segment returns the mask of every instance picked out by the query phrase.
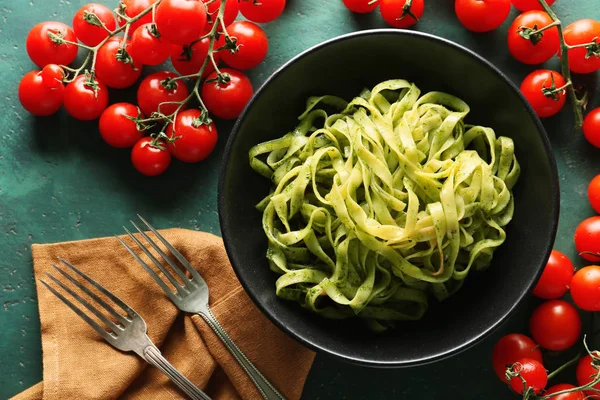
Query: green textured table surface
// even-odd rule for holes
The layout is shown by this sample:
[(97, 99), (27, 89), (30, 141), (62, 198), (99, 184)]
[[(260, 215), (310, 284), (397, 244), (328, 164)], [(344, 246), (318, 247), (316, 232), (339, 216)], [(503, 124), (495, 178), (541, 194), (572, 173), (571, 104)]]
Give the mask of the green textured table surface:
[[(108, 148), (99, 137), (96, 123), (77, 122), (63, 114), (43, 119), (30, 117), (18, 104), (17, 85), (23, 74), (34, 68), (25, 52), (25, 36), (35, 23), (50, 19), (69, 23), (75, 11), (88, 1), (80, 0), (0, 0), (0, 167), (0, 359), (0, 399), (7, 398), (40, 381), (42, 377), (39, 323), (29, 245), (106, 236), (121, 232), (120, 226), (136, 213), (151, 217), (155, 225), (162, 228), (176, 226), (219, 233), (217, 209), (217, 173), (221, 156), (231, 125), (219, 124), (219, 148), (202, 164), (191, 166), (174, 165), (164, 176), (154, 179), (143, 178), (130, 167), (128, 152)], [(499, 336), (511, 331), (526, 332), (528, 316), (536, 301), (531, 299), (500, 329), (478, 345), (454, 357), (428, 366), (396, 370), (366, 369), (319, 356), (308, 378), (304, 393), (304, 399), (433, 399), (444, 398), (477, 399), (507, 399), (513, 397), (495, 378), (490, 365), (491, 348)], [(260, 85), (275, 69), (300, 52), (324, 40), (352, 31), (385, 27), (378, 13), (367, 16), (355, 16), (345, 10), (340, 0), (290, 0), (282, 18), (264, 27), (270, 38), (270, 52), (265, 62), (249, 74), (256, 86)], [(572, 115), (567, 106), (560, 116), (544, 121), (558, 162), (561, 185), (561, 220), (555, 247), (576, 259), (572, 234), (578, 222), (593, 213), (586, 200), (587, 183), (600, 169), (599, 151), (589, 146), (580, 133), (572, 133)], [(425, 14), (415, 29), (441, 36), (467, 46), (493, 62), (517, 83), (533, 68), (520, 65), (508, 54), (505, 42), (508, 22), (492, 33), (472, 34), (461, 27), (455, 17), (451, 0), (427, 0)], [(599, 0), (559, 0), (554, 8), (566, 24), (581, 18), (600, 19)], [(111, 100), (132, 99), (132, 92), (111, 93)], [(112, 7), (117, 1), (98, 1)], [(564, 378), (573, 380), (575, 374), (571, 371)], [(547, 64), (557, 68), (557, 60)], [(509, 20), (517, 15), (514, 9)]]

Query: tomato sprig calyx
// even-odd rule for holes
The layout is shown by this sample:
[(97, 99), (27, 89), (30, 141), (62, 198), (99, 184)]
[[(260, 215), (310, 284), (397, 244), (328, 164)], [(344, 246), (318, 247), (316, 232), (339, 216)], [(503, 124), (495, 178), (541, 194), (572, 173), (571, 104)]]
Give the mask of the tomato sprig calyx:
[(110, 33), (111, 31), (106, 26), (100, 18), (93, 12), (91, 12), (85, 9), (83, 17), (84, 21), (91, 25), (101, 27)]
[(554, 74), (550, 74), (551, 76), (551, 83), (550, 87), (546, 87), (544, 83), (542, 89), (541, 89), (544, 96), (551, 98), (556, 101), (558, 101), (559, 97), (559, 95), (564, 93), (567, 87), (571, 85), (573, 83), (570, 81), (566, 81), (568, 82), (564, 85), (560, 87), (556, 87), (554, 76)]
[(537, 44), (542, 40), (543, 36), (543, 31), (544, 31), (558, 25), (555, 20), (554, 22), (539, 29), (536, 24), (532, 27), (523, 26), (519, 26), (517, 33), (523, 38), (531, 41), (533, 45)]
[[(419, 18), (411, 11), (413, 0), (407, 0), (403, 6), (402, 9), (402, 14), (397, 19), (398, 21), (403, 19), (407, 16), (409, 16), (418, 22)], [(370, 4), (373, 2), (369, 3)]]

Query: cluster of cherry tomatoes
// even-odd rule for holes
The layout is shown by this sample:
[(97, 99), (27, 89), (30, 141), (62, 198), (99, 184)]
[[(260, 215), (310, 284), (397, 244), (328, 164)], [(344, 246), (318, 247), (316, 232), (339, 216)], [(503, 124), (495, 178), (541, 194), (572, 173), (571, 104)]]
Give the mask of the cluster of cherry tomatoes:
[[(495, 0), (491, 1), (469, 0), (455, 0), (455, 11), (458, 19), (465, 28), (475, 32), (485, 32), (497, 29), (507, 19), (512, 5), (522, 12), (513, 22), (508, 30), (507, 42), (509, 51), (516, 60), (529, 65), (542, 64), (561, 52), (558, 29), (550, 15), (543, 9), (538, 0)], [(600, 45), (595, 45), (600, 43), (600, 22), (590, 19), (582, 19), (567, 26), (563, 31), (564, 43), (569, 46), (581, 46), (568, 49), (568, 66), (570, 71), (580, 74), (592, 73), (600, 69)], [(566, 85), (570, 85), (559, 72), (546, 69), (532, 71), (521, 83), (521, 91), (540, 118), (553, 116), (563, 108), (566, 98)], [(424, 0), (342, 0), (349, 10), (359, 13), (367, 13), (373, 11), (379, 6), (382, 18), (392, 26), (400, 28), (407, 28), (417, 23), (424, 10)], [(585, 138), (594, 146), (600, 148), (600, 108), (589, 112), (584, 121), (583, 129)], [(546, 0), (547, 5), (552, 5), (555, 0)], [(586, 48), (586, 44), (593, 45)]]
[[(544, 391), (549, 377), (543, 365), (541, 348), (555, 352), (569, 349), (577, 343), (581, 333), (581, 321), (577, 308), (590, 312), (600, 311), (600, 265), (589, 265), (575, 271), (574, 267), (569, 258), (557, 250), (553, 250), (540, 278), (532, 292), (536, 297), (546, 300), (534, 310), (530, 319), (530, 337), (520, 334), (510, 334), (500, 339), (495, 346), (492, 355), (494, 371), (503, 382), (507, 382), (506, 373), (507, 366), (515, 364), (513, 368), (519, 368), (520, 376), (512, 376), (508, 383), (516, 393), (523, 393), (524, 387), (522, 377), (537, 395), (543, 392), (544, 396), (576, 387), (565, 383), (553, 386)], [(577, 228), (574, 235), (575, 246), (579, 254), (587, 261), (596, 263), (600, 262), (600, 216), (594, 216), (583, 221)], [(592, 356), (589, 354), (579, 359), (576, 371), (577, 382), (581, 387), (593, 381), (600, 372), (594, 365)], [(593, 208), (600, 214), (600, 174), (590, 182), (588, 189), (588, 198)], [(596, 393), (589, 391), (574, 391), (556, 398), (562, 400), (582, 400), (588, 396), (595, 398)], [(576, 307), (561, 298), (569, 291)], [(600, 353), (598, 353), (596, 364), (600, 361)], [(593, 387), (600, 390), (600, 383)]]
[[(63, 105), (69, 115), (80, 120), (99, 120), (99, 130), (106, 143), (116, 148), (132, 148), (131, 157), (134, 168), (148, 176), (162, 174), (170, 164), (172, 156), (184, 162), (200, 162), (212, 152), (217, 142), (217, 130), (209, 115), (224, 119), (236, 119), (253, 95), (252, 83), (242, 71), (254, 68), (262, 62), (268, 52), (268, 39), (262, 28), (256, 24), (269, 22), (277, 18), (285, 8), (286, 0), (134, 0), (121, 0), (116, 10), (112, 11), (104, 5), (94, 3), (83, 6), (75, 15), (71, 27), (61, 22), (43, 22), (33, 27), (27, 36), (26, 47), (30, 59), (41, 68), (24, 75), (19, 86), (19, 99), (26, 110), (39, 117), (55, 114)], [(144, 66), (163, 65), (165, 70), (145, 76), (137, 89), (137, 104), (123, 103), (109, 104), (109, 89), (127, 89), (140, 80)], [(90, 53), (80, 68), (69, 67), (76, 59), (80, 47)], [(235, 21), (239, 12), (249, 20)], [(178, 73), (168, 71), (167, 60)], [(221, 61), (231, 68), (218, 68)], [(198, 107), (188, 108), (193, 101), (198, 102)]]

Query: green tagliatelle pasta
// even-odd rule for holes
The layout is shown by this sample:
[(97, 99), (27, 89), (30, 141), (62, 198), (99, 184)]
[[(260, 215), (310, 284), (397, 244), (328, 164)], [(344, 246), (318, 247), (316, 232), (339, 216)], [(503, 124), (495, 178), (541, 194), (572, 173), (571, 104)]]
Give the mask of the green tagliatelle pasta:
[[(464, 125), (470, 107), (459, 98), (440, 92), (421, 93), (414, 84), (399, 79), (382, 82), (370, 90), (365, 90), (349, 103), (335, 96), (311, 97), (297, 127), (283, 137), (254, 146), (249, 155), (252, 168), (273, 182), (272, 192), (256, 206), (263, 214), (263, 228), (268, 240), (267, 256), (271, 269), (280, 275), (275, 285), (278, 297), (298, 302), (308, 309), (330, 318), (360, 317), (374, 330), (383, 330), (394, 321), (420, 319), (426, 311), (429, 293), (441, 301), (459, 289), (471, 269), (481, 270), (489, 266), (495, 249), (505, 241), (505, 227), (513, 216), (514, 202), (511, 190), (518, 178), (520, 169), (514, 153), (513, 141), (506, 137), (497, 137), (491, 128)], [(325, 109), (334, 109), (337, 113), (328, 113)]]

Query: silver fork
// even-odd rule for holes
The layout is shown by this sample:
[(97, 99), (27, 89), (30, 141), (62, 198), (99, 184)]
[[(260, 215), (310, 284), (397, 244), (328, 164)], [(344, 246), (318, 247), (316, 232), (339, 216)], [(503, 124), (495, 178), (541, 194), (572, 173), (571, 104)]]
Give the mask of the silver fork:
[[(68, 293), (102, 322), (106, 327), (101, 326), (84, 311), (43, 280), (39, 281), (85, 321), (111, 345), (120, 350), (126, 352), (133, 351), (150, 364), (158, 368), (166, 375), (184, 392), (193, 400), (211, 400), (207, 395), (184, 376), (166, 360), (158, 349), (147, 335), (147, 326), (143, 318), (134, 310), (124, 302), (87, 275), (68, 262), (59, 258), (63, 264), (109, 298), (125, 312), (126, 316), (117, 311), (110, 305), (100, 298), (91, 290), (79, 281), (70, 273), (54, 265), (56, 271), (89, 297), (97, 304), (93, 305), (50, 273), (45, 273), (55, 284)], [(107, 313), (114, 319), (117, 323), (107, 317)], [(108, 332), (104, 327), (110, 328)]]
[(160, 263), (147, 248), (125, 227), (124, 228), (128, 235), (164, 275), (176, 291), (172, 290), (161, 277), (137, 255), (129, 245), (119, 238), (121, 243), (151, 276), (178, 308), (183, 311), (200, 315), (214, 331), (251, 379), (265, 400), (285, 400), (284, 396), (265, 378), (233, 341), (217, 320), (209, 307), (209, 289), (207, 284), (201, 276), (179, 252), (158, 232), (144, 219), (144, 218), (137, 216), (189, 273), (191, 277), (187, 276), (177, 265), (175, 261), (164, 253), (154, 240), (150, 237), (132, 221), (130, 221), (137, 231), (164, 260), (176, 274), (180, 281)]

